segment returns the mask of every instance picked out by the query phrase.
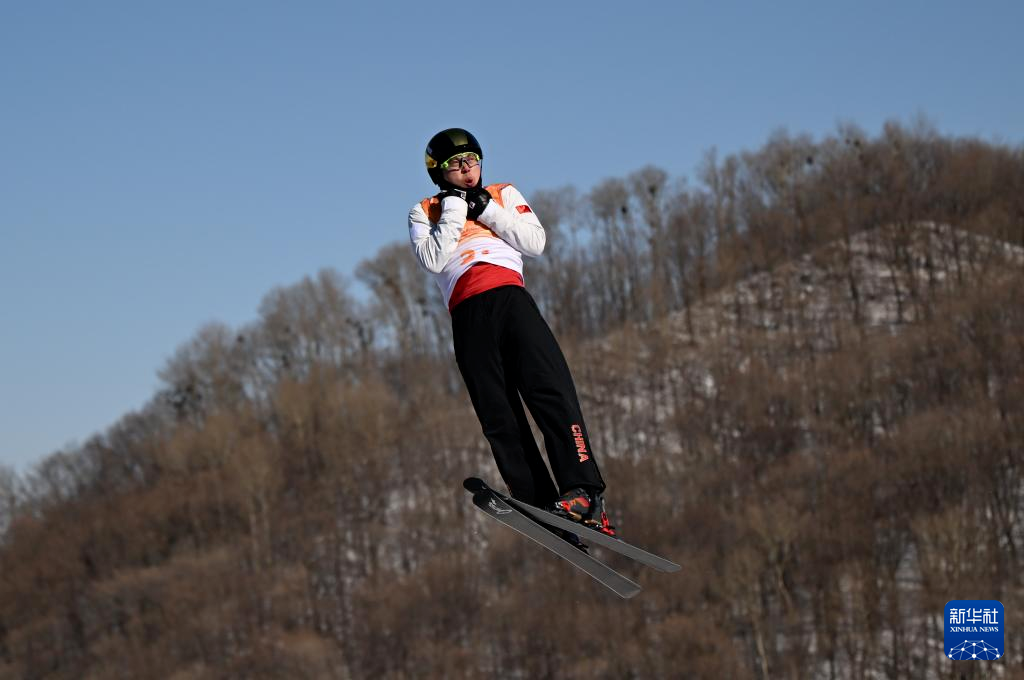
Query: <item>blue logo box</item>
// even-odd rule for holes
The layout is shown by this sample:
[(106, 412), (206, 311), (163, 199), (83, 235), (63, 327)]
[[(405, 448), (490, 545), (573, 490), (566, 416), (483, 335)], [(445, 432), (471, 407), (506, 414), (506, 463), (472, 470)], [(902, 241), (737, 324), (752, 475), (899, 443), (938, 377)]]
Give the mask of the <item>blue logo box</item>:
[(952, 600), (945, 605), (944, 650), (947, 657), (953, 660), (995, 660), (1001, 658), (1005, 652), (1004, 639), (1005, 618), (1003, 605), (997, 600)]

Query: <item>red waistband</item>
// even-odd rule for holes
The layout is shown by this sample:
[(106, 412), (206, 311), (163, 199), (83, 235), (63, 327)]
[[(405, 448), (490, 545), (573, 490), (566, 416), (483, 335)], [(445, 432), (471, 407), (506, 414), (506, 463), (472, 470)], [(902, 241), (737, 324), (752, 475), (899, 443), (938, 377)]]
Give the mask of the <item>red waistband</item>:
[(501, 266), (488, 263), (478, 263), (465, 272), (458, 280), (449, 300), (449, 312), (459, 303), (472, 296), (500, 286), (513, 285), (524, 287), (523, 277), (516, 271)]

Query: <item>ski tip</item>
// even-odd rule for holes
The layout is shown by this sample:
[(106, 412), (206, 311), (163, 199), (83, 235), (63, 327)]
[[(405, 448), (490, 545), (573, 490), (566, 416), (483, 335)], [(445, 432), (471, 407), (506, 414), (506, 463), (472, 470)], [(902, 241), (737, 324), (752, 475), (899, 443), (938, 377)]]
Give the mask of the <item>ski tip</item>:
[(484, 481), (476, 477), (469, 477), (464, 480), (463, 487), (468, 491), (474, 493), (486, 490), (489, 488)]

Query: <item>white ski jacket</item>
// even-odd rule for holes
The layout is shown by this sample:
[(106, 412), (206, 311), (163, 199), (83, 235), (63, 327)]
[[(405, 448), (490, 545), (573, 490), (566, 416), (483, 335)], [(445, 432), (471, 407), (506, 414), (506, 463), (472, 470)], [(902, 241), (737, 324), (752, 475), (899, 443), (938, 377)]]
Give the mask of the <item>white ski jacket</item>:
[(485, 187), (492, 199), (477, 220), (467, 220), (467, 202), (457, 197), (446, 197), (443, 203), (435, 197), (424, 199), (409, 211), (409, 233), (412, 246), (418, 260), (425, 268), (434, 274), (447, 306), (459, 278), (474, 265), (482, 262), (502, 266), (523, 275), (523, 255), (535, 257), (541, 254), (546, 242), (546, 235), (542, 225), (519, 191), (512, 184), (496, 184)]

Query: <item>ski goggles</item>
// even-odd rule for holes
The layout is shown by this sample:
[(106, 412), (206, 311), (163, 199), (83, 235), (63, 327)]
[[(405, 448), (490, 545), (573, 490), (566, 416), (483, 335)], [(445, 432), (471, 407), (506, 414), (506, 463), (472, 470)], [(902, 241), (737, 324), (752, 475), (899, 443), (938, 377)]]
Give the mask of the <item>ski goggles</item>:
[(481, 158), (477, 153), (470, 152), (455, 155), (443, 162), (440, 166), (443, 170), (466, 168), (472, 168), (480, 163)]

